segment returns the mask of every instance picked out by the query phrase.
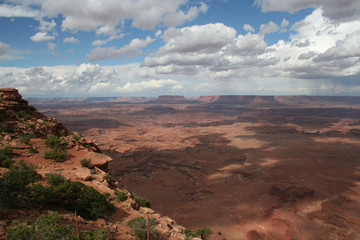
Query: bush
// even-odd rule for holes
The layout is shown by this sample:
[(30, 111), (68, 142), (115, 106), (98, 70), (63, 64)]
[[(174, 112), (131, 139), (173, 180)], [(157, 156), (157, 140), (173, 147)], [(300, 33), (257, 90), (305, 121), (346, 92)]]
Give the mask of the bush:
[(32, 226), (31, 228), (32, 228), (34, 232), (32, 236), (32, 239), (56, 240), (57, 239), (76, 240), (76, 236), (75, 229), (68, 225), (64, 226), (60, 225), (61, 221), (61, 218), (57, 212), (56, 212), (51, 215), (41, 215)]
[(34, 170), (34, 166), (30, 165), (27, 165), (20, 161), (19, 165), (12, 166), (8, 172), (4, 173), (0, 180), (0, 207), (7, 207), (14, 208), (21, 207), (27, 205), (26, 200), (28, 197), (28, 190), (27, 185), (36, 181), (40, 177), (38, 173)]
[(127, 200), (128, 196), (127, 192), (121, 192), (116, 190), (115, 192), (114, 190), (114, 193), (116, 196), (118, 200), (123, 201)]
[(34, 233), (34, 230), (24, 225), (20, 225), (15, 228), (12, 228), (8, 229), (6, 236), (6, 240), (31, 240)]
[(44, 158), (47, 159), (52, 159), (56, 161), (57, 162), (64, 162), (66, 159), (66, 152), (64, 150), (58, 149), (54, 149), (56, 150), (46, 151), (44, 153)]
[(80, 234), (80, 240), (108, 240), (108, 233), (107, 231), (103, 229), (98, 229), (100, 230), (90, 231), (81, 231)]
[[(129, 221), (128, 221), (127, 225), (132, 228), (132, 234), (136, 237), (140, 239), (147, 239), (147, 221), (145, 218), (141, 217), (137, 217), (133, 219)], [(160, 235), (155, 228), (158, 224), (158, 223), (155, 219), (151, 218), (149, 218), (149, 231), (150, 239), (153, 240), (160, 239)]]
[(106, 230), (101, 229), (93, 231), (81, 231), (78, 238), (77, 238), (75, 229), (69, 225), (61, 225), (61, 218), (57, 212), (50, 215), (42, 215), (29, 227), (21, 225), (15, 228), (10, 229), (7, 231), (6, 238), (8, 240), (46, 240), (59, 240), (57, 239), (66, 240), (108, 240), (108, 234)]
[(13, 151), (11, 147), (7, 147), (0, 149), (0, 167), (4, 167), (9, 168), (11, 163), (12, 154), (12, 150)]
[(62, 175), (58, 174), (50, 173), (51, 174), (46, 174), (47, 179), (46, 179), (49, 184), (53, 186), (57, 186), (63, 183), (64, 183), (65, 179)]
[(185, 228), (183, 231), (184, 236), (185, 234), (185, 240), (191, 240), (194, 236), (194, 231), (188, 228)]
[(63, 208), (72, 212), (76, 211), (82, 218), (93, 220), (103, 216), (106, 211), (113, 209), (113, 205), (107, 200), (105, 196), (97, 191), (93, 188), (85, 185), (79, 182), (72, 182), (69, 180), (63, 180), (65, 181), (57, 185), (51, 185), (47, 187), (48, 201), (47, 203), (52, 205), (59, 206)]
[(60, 139), (56, 136), (51, 134), (49, 135), (48, 135), (44, 142), (46, 146), (54, 149), (62, 148)]
[(116, 179), (111, 175), (107, 173), (104, 177), (104, 178), (108, 183), (110, 187), (115, 187), (115, 185)]
[(38, 151), (36, 148), (30, 147), (29, 149), (29, 153), (35, 154), (39, 152)]
[(90, 172), (90, 174), (95, 175), (93, 174), (97, 174), (96, 170), (95, 169), (91, 169)]
[(150, 208), (151, 206), (151, 201), (145, 198), (140, 197), (138, 196), (134, 196), (133, 198), (136, 204), (137, 204), (141, 207), (145, 207)]
[(39, 184), (30, 185), (28, 184), (33, 183), (40, 177), (32, 165), (26, 165), (22, 162), (19, 163), (21, 164), (11, 167), (9, 171), (5, 173), (0, 178), (0, 208), (5, 207), (14, 208), (35, 205), (42, 205), (42, 204), (58, 206), (72, 212), (76, 211), (82, 218), (93, 220), (103, 216), (106, 211), (113, 210), (114, 206), (107, 200), (105, 196), (94, 189), (79, 182), (74, 182), (64, 179), (60, 174), (47, 174), (47, 180), (50, 186), (43, 186)]
[(91, 159), (87, 160), (88, 159), (82, 159), (80, 162), (82, 167), (85, 167), (90, 169), (94, 166), (91, 165)]
[(35, 134), (33, 132), (28, 134), (27, 134), (20, 137), (21, 138), (21, 142), (26, 143), (24, 144), (28, 144), (33, 137), (34, 139)]
[(198, 235), (203, 239), (207, 239), (210, 235), (211, 233), (210, 229), (206, 228), (201, 228), (197, 230), (196, 233)]
[(25, 120), (31, 119), (30, 118), (29, 112), (28, 114), (26, 111), (22, 110), (16, 113), (17, 117), (21, 118)]

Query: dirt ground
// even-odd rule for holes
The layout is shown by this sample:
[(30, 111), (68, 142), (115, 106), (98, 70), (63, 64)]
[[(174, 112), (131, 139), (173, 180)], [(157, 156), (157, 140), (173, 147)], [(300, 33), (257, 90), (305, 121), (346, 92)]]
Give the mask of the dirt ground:
[(197, 105), (161, 105), (139, 104), (75, 105), (71, 108), (67, 105), (62, 106), (58, 104), (56, 109), (39, 104), (38, 108), (61, 121), (71, 130), (79, 132), (99, 145), (102, 151), (115, 159), (109, 165), (110, 170), (122, 186), (128, 190), (151, 200), (153, 209), (176, 220), (180, 224), (193, 229), (208, 227), (213, 231), (213, 237), (231, 239), (251, 239), (251, 233), (260, 235), (262, 239), (275, 240), (346, 239), (353, 240), (360, 239), (360, 110), (346, 107), (337, 108), (323, 107), (277, 107), (249, 108), (232, 105), (221, 106)]

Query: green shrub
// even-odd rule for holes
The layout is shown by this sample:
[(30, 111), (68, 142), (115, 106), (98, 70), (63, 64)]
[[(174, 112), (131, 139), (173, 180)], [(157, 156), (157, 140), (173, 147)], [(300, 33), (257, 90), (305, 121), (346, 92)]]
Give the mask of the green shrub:
[(35, 129), (35, 124), (26, 123), (27, 126), (31, 129)]
[(69, 225), (61, 225), (61, 218), (57, 212), (52, 213), (54, 214), (48, 215), (42, 215), (29, 227), (21, 225), (15, 228), (8, 229), (6, 236), (6, 240), (59, 240), (57, 239), (66, 240), (109, 240), (107, 231), (101, 229), (93, 231), (81, 231), (78, 238), (77, 238), (75, 229)]
[(107, 200), (105, 196), (97, 191), (93, 188), (85, 185), (79, 182), (72, 182), (69, 180), (63, 180), (65, 181), (57, 185), (51, 185), (47, 187), (48, 201), (47, 203), (52, 205), (59, 206), (72, 212), (76, 210), (79, 215), (84, 218), (93, 220), (103, 216), (106, 211), (113, 209), (113, 205)]
[(21, 141), (22, 142), (26, 144), (27, 144), (29, 143), (31, 139), (35, 137), (35, 135), (32, 131), (31, 133), (24, 135), (20, 137)]
[(36, 148), (30, 147), (29, 149), (29, 153), (35, 154), (39, 152), (38, 151)]
[[(132, 234), (136, 237), (140, 239), (147, 239), (147, 221), (145, 218), (141, 217), (137, 217), (133, 219), (129, 221), (128, 221), (127, 225), (132, 228)], [(149, 231), (150, 239), (153, 240), (160, 239), (160, 235), (155, 228), (158, 224), (158, 223), (155, 219), (151, 218), (149, 218)]]
[(118, 200), (123, 201), (127, 200), (128, 196), (127, 192), (123, 192), (123, 191), (121, 192), (117, 190), (115, 191), (114, 192), (114, 193), (116, 196)]
[(52, 159), (56, 161), (57, 162), (64, 162), (66, 159), (66, 152), (63, 150), (59, 149), (55, 149), (50, 151), (45, 151), (44, 154), (44, 158), (47, 159)]
[(19, 165), (12, 166), (8, 172), (4, 173), (2, 177), (0, 177), (0, 208), (5, 208), (30, 207), (33, 205), (53, 205), (63, 208), (72, 212), (76, 211), (83, 218), (93, 220), (103, 216), (106, 211), (113, 210), (114, 206), (107, 200), (105, 196), (94, 189), (79, 182), (74, 182), (65, 179), (59, 174), (47, 174), (47, 180), (50, 185), (44, 186), (37, 184), (30, 185), (30, 183), (34, 183), (40, 176), (34, 169), (33, 165), (27, 165), (20, 161)]
[(194, 231), (188, 228), (185, 228), (183, 231), (184, 236), (185, 234), (185, 240), (191, 240), (194, 236)]
[(49, 184), (53, 186), (57, 186), (63, 183), (64, 183), (65, 179), (62, 175), (54, 173), (48, 173), (50, 174), (46, 174), (46, 179)]
[(25, 120), (31, 119), (30, 118), (29, 112), (28, 114), (26, 111), (22, 110), (16, 113), (17, 117), (21, 118)]
[(96, 170), (95, 169), (91, 169), (90, 172), (90, 174), (95, 175), (93, 174), (97, 174)]
[(52, 134), (51, 134), (49, 135), (48, 135), (44, 142), (46, 146), (54, 149), (62, 148), (60, 139), (56, 136)]
[(82, 167), (85, 167), (90, 169), (94, 166), (91, 165), (91, 159), (87, 160), (88, 159), (82, 159), (80, 162)]
[(138, 196), (134, 196), (133, 198), (136, 204), (137, 204), (141, 207), (145, 207), (150, 208), (151, 206), (151, 201), (145, 198), (140, 197)]
[(103, 229), (98, 229), (100, 230), (90, 231), (81, 231), (80, 234), (80, 240), (108, 240), (108, 233), (107, 231)]
[(5, 147), (1, 149), (0, 150), (0, 167), (4, 167), (9, 168), (11, 163), (12, 155), (12, 151), (13, 151), (11, 147)]
[(202, 228), (201, 228), (196, 231), (197, 236), (198, 235), (203, 239), (208, 239), (209, 235), (210, 237), (211, 232), (209, 228), (204, 228), (206, 227)]
[(108, 183), (110, 187), (115, 187), (115, 185), (116, 179), (111, 175), (107, 173), (104, 177), (104, 178)]
[(34, 233), (34, 229), (31, 228), (24, 225), (20, 225), (15, 228), (12, 228), (8, 229), (6, 236), (6, 240), (30, 240), (34, 239), (32, 237)]
[(61, 221), (61, 218), (57, 212), (56, 212), (51, 215), (41, 215), (32, 226), (32, 228), (34, 232), (32, 236), (32, 239), (56, 240), (57, 239), (76, 240), (76, 236), (75, 229), (68, 225), (64, 226), (60, 225)]
[(3, 175), (0, 179), (0, 208), (3, 207), (17, 208), (26, 205), (26, 201), (28, 194), (28, 190), (27, 185), (36, 181), (40, 177), (38, 173), (34, 170), (34, 166), (30, 165), (27, 165), (20, 161), (19, 165), (15, 165), (11, 167), (9, 171), (3, 174)]

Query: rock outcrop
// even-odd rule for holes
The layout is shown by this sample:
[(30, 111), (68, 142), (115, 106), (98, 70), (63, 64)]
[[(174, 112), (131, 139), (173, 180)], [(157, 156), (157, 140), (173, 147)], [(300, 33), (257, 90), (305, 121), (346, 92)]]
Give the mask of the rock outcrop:
[(11, 88), (3, 88), (1, 89), (0, 90), (0, 110), (10, 109), (19, 110), (24, 109), (28, 107), (28, 101), (24, 100), (20, 94), (19, 93), (17, 89)]

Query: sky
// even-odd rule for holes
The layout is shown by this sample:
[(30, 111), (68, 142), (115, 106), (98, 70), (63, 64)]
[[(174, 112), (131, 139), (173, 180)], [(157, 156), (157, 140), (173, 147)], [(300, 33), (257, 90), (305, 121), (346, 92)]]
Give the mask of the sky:
[(178, 95), (191, 96), (214, 95), (323, 95), (332, 96), (339, 95), (360, 96), (360, 0), (169, 0), (0, 0), (0, 87), (16, 87), (24, 97), (139, 96)]

